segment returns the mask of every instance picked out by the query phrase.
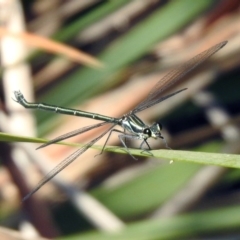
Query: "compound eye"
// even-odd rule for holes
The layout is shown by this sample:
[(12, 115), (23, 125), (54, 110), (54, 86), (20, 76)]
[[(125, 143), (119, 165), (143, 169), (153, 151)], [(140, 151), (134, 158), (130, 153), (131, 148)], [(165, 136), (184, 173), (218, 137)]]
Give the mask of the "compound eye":
[(161, 131), (162, 129), (162, 124), (160, 123), (158, 123), (158, 125), (160, 129)]
[(151, 130), (148, 128), (147, 128), (143, 130), (143, 133), (146, 134), (150, 137), (151, 137)]

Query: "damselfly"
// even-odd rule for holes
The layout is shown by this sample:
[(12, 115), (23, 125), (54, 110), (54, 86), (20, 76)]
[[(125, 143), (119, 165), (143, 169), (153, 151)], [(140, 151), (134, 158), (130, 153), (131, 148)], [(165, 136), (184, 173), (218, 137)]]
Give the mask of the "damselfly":
[[(135, 139), (142, 140), (140, 147), (142, 150), (144, 142), (150, 150), (150, 147), (147, 141), (149, 137), (155, 139), (159, 138), (164, 139), (161, 133), (161, 126), (158, 122), (150, 126), (146, 125), (136, 114), (177, 94), (187, 89), (185, 88), (163, 97), (159, 95), (170, 86), (183, 77), (197, 66), (223, 47), (228, 43), (225, 41), (215, 45), (199, 54), (194, 57), (182, 65), (171, 71), (156, 84), (150, 92), (146, 99), (140, 103), (132, 110), (130, 112), (119, 118), (115, 118), (94, 113), (51, 105), (43, 103), (30, 103), (26, 101), (22, 93), (19, 90), (14, 92), (16, 101), (24, 107), (34, 109), (41, 109), (47, 111), (51, 111), (58, 113), (89, 118), (102, 121), (102, 122), (69, 132), (54, 139), (40, 146), (38, 149), (49, 145), (83, 133), (95, 128), (109, 124), (112, 125), (100, 135), (91, 141), (85, 144), (79, 149), (66, 158), (45, 176), (38, 184), (24, 199), (25, 200), (33, 194), (45, 184), (82, 154), (100, 139), (108, 133), (108, 136), (102, 149), (101, 154), (104, 149), (112, 133), (116, 132), (120, 134), (118, 136), (126, 151), (134, 158), (129, 151), (125, 141), (127, 139)], [(121, 131), (115, 128), (117, 125), (122, 127), (124, 131)]]

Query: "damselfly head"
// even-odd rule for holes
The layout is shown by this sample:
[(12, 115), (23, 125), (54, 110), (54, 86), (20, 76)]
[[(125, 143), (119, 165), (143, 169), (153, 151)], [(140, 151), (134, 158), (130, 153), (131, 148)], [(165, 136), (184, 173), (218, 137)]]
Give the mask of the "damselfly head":
[(151, 132), (151, 136), (149, 136), (156, 139), (158, 138), (162, 138), (161, 132), (162, 128), (162, 125), (159, 123), (155, 123), (151, 126), (149, 127), (151, 128), (149, 128)]

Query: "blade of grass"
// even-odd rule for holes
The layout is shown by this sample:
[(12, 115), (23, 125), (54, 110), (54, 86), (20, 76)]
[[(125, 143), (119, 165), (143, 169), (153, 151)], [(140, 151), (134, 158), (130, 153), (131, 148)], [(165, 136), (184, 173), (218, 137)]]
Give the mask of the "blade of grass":
[[(184, 186), (189, 180), (201, 167), (201, 165), (185, 163), (176, 163), (172, 164), (161, 164), (154, 167), (134, 178), (120, 185), (117, 185), (113, 187), (109, 187), (104, 185), (93, 190), (91, 194), (98, 199), (113, 212), (120, 217), (124, 219), (130, 219), (145, 215), (151, 212), (169, 199), (173, 194)], [(141, 201), (136, 201), (136, 199), (141, 199)]]
[(102, 18), (109, 14), (110, 14), (116, 10), (129, 2), (128, 0), (119, 0), (117, 1), (108, 1), (102, 2), (99, 6), (95, 8), (91, 11), (84, 15), (79, 17), (79, 18), (68, 25), (61, 30), (56, 34), (52, 37), (56, 40), (61, 41), (66, 41), (73, 37), (80, 32), (86, 28), (90, 25), (97, 22)]
[[(140, 149), (129, 149), (129, 150), (133, 155), (145, 157), (152, 157), (160, 159), (164, 159), (172, 161), (180, 161), (194, 163), (210, 165), (214, 165), (226, 167), (236, 168), (240, 168), (240, 155), (234, 154), (213, 153), (199, 152), (188, 151), (172, 150), (161, 149), (159, 150), (153, 150), (148, 152), (144, 152)], [(48, 141), (38, 138), (34, 138), (18, 136), (13, 135), (1, 132), (0, 133), (0, 141), (13, 142), (38, 142), (42, 143)], [(108, 146), (103, 150), (106, 151), (124, 154), (128, 154), (124, 148), (113, 146)], [(77, 146), (81, 147), (81, 144), (65, 143), (59, 143), (72, 146)], [(103, 146), (95, 145), (90, 148), (92, 148), (101, 150)]]
[[(183, 186), (199, 169), (201, 167), (199, 164), (204, 164), (240, 168), (240, 156), (232, 154), (207, 153), (199, 152), (167, 150), (161, 149), (163, 150), (155, 150), (148, 153), (159, 159), (164, 159), (175, 160), (174, 164), (167, 164), (159, 166), (125, 184), (112, 189), (101, 187), (91, 192), (96, 197), (118, 215), (124, 218), (135, 217), (151, 211), (171, 197), (173, 193)], [(0, 135), (0, 141), (19, 141), (46, 142), (46, 140), (20, 137), (2, 133)], [(121, 153), (127, 153), (124, 149), (113, 147), (107, 147), (106, 151), (111, 151)], [(142, 150), (134, 149), (130, 149), (131, 153), (141, 156), (147, 155), (142, 153)], [(96, 149), (101, 149), (103, 146), (92, 146)], [(142, 199), (142, 201), (135, 202), (134, 198)], [(82, 146), (78, 144), (69, 144), (73, 146)], [(197, 164), (191, 164), (193, 163), (199, 163)]]
[(227, 230), (231, 231), (238, 230), (240, 226), (239, 216), (240, 206), (230, 206), (232, 207), (220, 208), (209, 211), (204, 211), (196, 213), (192, 213), (174, 217), (154, 220), (141, 221), (136, 223), (130, 224), (121, 232), (117, 234), (110, 234), (95, 232), (83, 234), (76, 235), (76, 236), (60, 238), (63, 240), (73, 240), (77, 239), (92, 240), (109, 240), (107, 239), (115, 240), (126, 239), (124, 240), (133, 239), (139, 239), (143, 240), (156, 239), (194, 239), (193, 235), (194, 236), (198, 237), (204, 234), (214, 234), (220, 237), (222, 233), (226, 232)]

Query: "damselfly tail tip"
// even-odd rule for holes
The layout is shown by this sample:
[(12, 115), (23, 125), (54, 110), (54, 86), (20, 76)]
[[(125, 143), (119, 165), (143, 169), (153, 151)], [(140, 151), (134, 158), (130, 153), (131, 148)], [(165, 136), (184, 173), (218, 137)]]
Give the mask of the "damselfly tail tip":
[(19, 91), (13, 91), (15, 98), (16, 99), (12, 98), (12, 100), (18, 103), (18, 99), (21, 94), (22, 93), (18, 90)]

